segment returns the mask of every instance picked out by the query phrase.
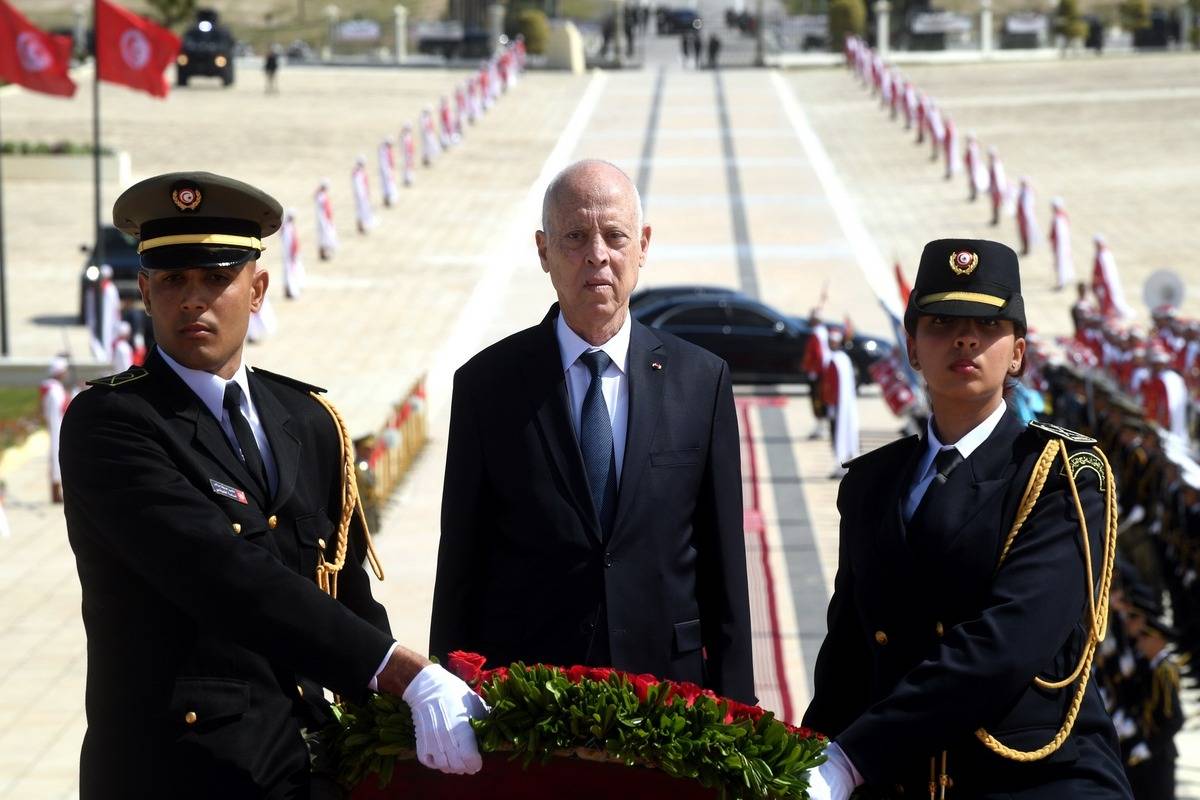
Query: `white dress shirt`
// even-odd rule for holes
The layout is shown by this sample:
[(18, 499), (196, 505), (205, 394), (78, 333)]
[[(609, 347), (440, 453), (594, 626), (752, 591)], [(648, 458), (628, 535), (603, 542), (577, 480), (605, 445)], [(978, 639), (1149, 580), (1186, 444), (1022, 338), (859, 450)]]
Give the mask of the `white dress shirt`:
[[(157, 350), (164, 360), (197, 396), (218, 422), (222, 430), (236, 453), (241, 451), (228, 413), (223, 405), (225, 389), (228, 381), (215, 374), (184, 367), (167, 354), (161, 347)], [(272, 497), (278, 486), (278, 474), (276, 464), (263, 426), (252, 399), (245, 366), (243, 362), (231, 380), (239, 385), (242, 391), (241, 409), (248, 422), (262, 456)]]
[(926, 451), (918, 464), (913, 483), (904, 506), (904, 522), (910, 521), (936, 474), (934, 462), (937, 454), (943, 450), (957, 449), (964, 460), (990, 436), (1007, 410), (1007, 403), (1002, 401), (988, 417), (951, 445), (945, 445), (937, 438), (932, 415), (927, 422), (927, 444)]
[(562, 363), (566, 378), (572, 425), (578, 442), (580, 434), (582, 405), (591, 381), (590, 370), (579, 358), (584, 352), (603, 350), (613, 361), (601, 375), (601, 387), (612, 427), (616, 472), (618, 481), (622, 472), (629, 413), (629, 387), (627, 365), (631, 333), (631, 318), (628, 312), (622, 326), (614, 336), (599, 347), (592, 346), (569, 327), (560, 313), (556, 323), (556, 331)]

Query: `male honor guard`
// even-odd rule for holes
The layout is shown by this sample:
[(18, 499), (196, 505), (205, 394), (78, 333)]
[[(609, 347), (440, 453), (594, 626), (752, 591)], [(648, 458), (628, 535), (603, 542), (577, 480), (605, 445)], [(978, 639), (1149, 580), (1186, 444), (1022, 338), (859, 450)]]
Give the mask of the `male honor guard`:
[(849, 462), (838, 496), (841, 530), (838, 571), (828, 612), (828, 632), (816, 664), (813, 698), (803, 724), (829, 735), (828, 761), (814, 773), (810, 797), (843, 800), (860, 784), (873, 797), (1051, 800), (1082, 797), (1129, 800), (1112, 724), (1091, 677), (1091, 662), (1104, 632), (1115, 540), (1111, 472), (1095, 440), (1066, 429), (1035, 422), (1026, 427), (1003, 400), (1003, 386), (1022, 369), (1026, 323), (1016, 254), (1000, 243), (950, 238), (926, 245), (905, 316), (910, 359), (916, 361), (929, 391), (933, 415), (924, 436), (901, 439)]
[(265, 238), (280, 228), (280, 203), (253, 186), (206, 172), (162, 174), (136, 184), (119, 197), (112, 212), (116, 227), (140, 240), (139, 287), (158, 341), (143, 367), (97, 380), (73, 401), (63, 421), (61, 455), (67, 527), (81, 582), (83, 618), (88, 638), (86, 707), (88, 724), (81, 755), (80, 790), (83, 800), (145, 798), (325, 798), (339, 794), (310, 773), (310, 754), (302, 730), (317, 731), (331, 718), (322, 688), (362, 700), (370, 688), (403, 695), (414, 709), (419, 759), (449, 773), (480, 768), (468, 717), (481, 711), (467, 685), (392, 640), (385, 611), (371, 596), (364, 558), (379, 572), (353, 481), (353, 448), (339, 417), (315, 386), (244, 365), (242, 355), (249, 318), (267, 289), (268, 275), (256, 265)]

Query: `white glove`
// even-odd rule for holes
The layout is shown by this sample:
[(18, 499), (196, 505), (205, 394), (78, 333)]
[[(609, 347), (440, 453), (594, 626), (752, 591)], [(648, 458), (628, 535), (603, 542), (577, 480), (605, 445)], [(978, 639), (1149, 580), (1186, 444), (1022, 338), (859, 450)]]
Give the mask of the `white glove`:
[(1122, 673), (1125, 677), (1131, 676), (1135, 670), (1136, 664), (1133, 654), (1127, 650), (1122, 652), (1119, 658), (1119, 666)]
[(469, 719), (485, 717), (489, 710), (482, 699), (464, 682), (437, 664), (429, 664), (415, 677), (402, 695), (403, 699), (410, 706), (414, 723), (418, 760), (427, 767), (451, 774), (475, 774), (483, 765)]
[(831, 741), (826, 750), (827, 761), (810, 774), (810, 783), (808, 792), (810, 800), (848, 800), (853, 790), (864, 781), (842, 749), (835, 743)]
[(1127, 716), (1123, 710), (1117, 709), (1112, 716), (1112, 720), (1120, 740), (1129, 739), (1137, 733), (1137, 727), (1135, 722)]

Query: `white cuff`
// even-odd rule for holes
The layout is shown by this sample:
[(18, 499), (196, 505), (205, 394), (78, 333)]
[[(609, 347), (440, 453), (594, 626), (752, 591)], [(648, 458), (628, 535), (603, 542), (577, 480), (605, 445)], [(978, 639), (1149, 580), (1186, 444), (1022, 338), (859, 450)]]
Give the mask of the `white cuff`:
[(827, 746), (826, 750), (827, 762), (837, 767), (843, 771), (852, 779), (854, 788), (860, 786), (864, 783), (864, 779), (853, 763), (839, 745), (835, 742), (831, 741)]
[(393, 642), (383, 658), (373, 676), (366, 687), (372, 691), (378, 691), (378, 678), (380, 674), (385, 668), (394, 652), (399, 645), (399, 642)]

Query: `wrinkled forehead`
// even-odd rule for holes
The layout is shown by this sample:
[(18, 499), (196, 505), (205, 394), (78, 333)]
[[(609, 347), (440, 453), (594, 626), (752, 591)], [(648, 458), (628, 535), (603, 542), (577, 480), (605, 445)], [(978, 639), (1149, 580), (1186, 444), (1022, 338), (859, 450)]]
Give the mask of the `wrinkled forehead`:
[(602, 182), (573, 182), (560, 187), (553, 198), (551, 206), (551, 214), (557, 219), (565, 220), (579, 218), (610, 220), (614, 218), (622, 219), (627, 218), (631, 221), (636, 217), (636, 202), (632, 193), (615, 180)]

